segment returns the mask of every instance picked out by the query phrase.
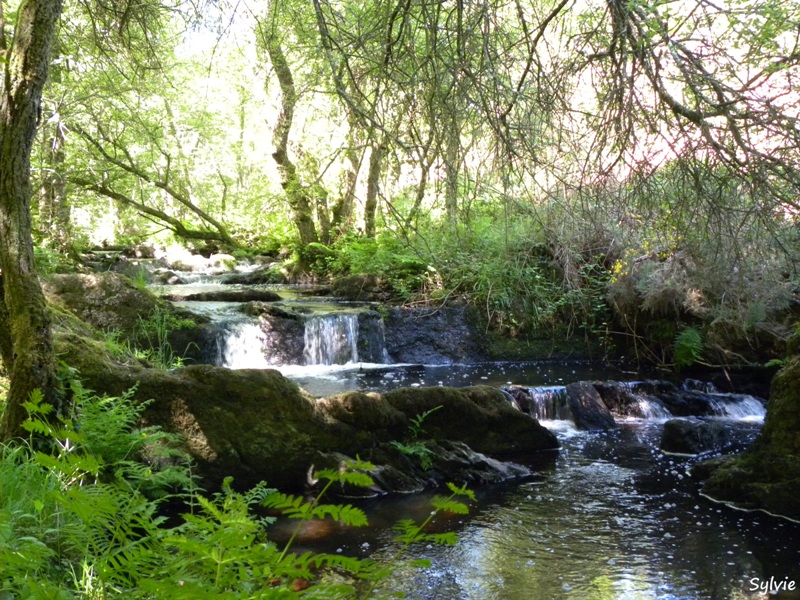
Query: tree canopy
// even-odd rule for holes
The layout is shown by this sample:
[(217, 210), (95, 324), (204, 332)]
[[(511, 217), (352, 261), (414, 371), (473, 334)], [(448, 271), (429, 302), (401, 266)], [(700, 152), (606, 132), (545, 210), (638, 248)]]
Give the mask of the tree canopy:
[[(226, 249), (337, 246), (344, 250), (323, 266), (330, 271), (355, 269), (369, 253), (372, 270), (383, 271), (381, 252), (410, 256), (403, 268), (431, 299), (465, 294), (484, 307), (491, 322), (514, 331), (551, 319), (605, 322), (596, 306), (610, 282), (629, 281), (628, 293), (608, 294), (608, 303), (623, 314), (636, 302), (657, 311), (680, 310), (715, 323), (741, 322), (742, 311), (756, 311), (748, 294), (765, 309), (787, 304), (778, 298), (796, 275), (800, 169), (799, 113), (800, 5), (776, 0), (685, 1), (591, 0), (392, 1), (266, 0), (201, 5), (177, 0), (134, 2), (71, 2), (2, 0), (0, 22), (3, 80), (4, 290), (7, 321), (23, 311), (12, 290), (14, 274), (32, 271), (31, 235), (38, 247), (73, 252), (89, 246), (172, 236), (188, 243)], [(14, 362), (16, 334), (7, 332), (2, 343), (5, 366)]]

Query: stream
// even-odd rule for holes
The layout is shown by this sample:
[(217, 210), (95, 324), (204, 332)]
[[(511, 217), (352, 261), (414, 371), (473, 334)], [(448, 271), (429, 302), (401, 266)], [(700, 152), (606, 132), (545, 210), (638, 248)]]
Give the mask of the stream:
[[(526, 461), (540, 473), (536, 480), (479, 490), (478, 500), (467, 519), (442, 518), (434, 527), (458, 532), (459, 540), (454, 547), (420, 546), (412, 554), (432, 561), (431, 569), (404, 569), (388, 582), (384, 591), (403, 592), (411, 599), (522, 600), (560, 598), (589, 599), (766, 598), (753, 588), (754, 582), (800, 578), (800, 525), (764, 514), (737, 511), (701, 498), (687, 472), (692, 459), (664, 455), (657, 450), (660, 433), (659, 423), (625, 422), (617, 431), (606, 434), (577, 432), (566, 423), (548, 422), (558, 431), (563, 448), (552, 456)], [(390, 522), (406, 517), (421, 521), (429, 514), (428, 495), (386, 500), (365, 506), (374, 530), (361, 532), (333, 528), (322, 546), (329, 551), (387, 559), (397, 550)], [(740, 439), (753, 439), (759, 424), (743, 421), (739, 428)]]
[[(588, 364), (540, 361), (532, 363), (451, 361), (447, 364), (393, 363), (384, 341), (383, 323), (372, 307), (305, 298), (291, 289), (274, 287), (284, 298), (280, 304), (299, 313), (292, 342), (270, 338), (277, 328), (265, 328), (258, 319), (242, 315), (236, 302), (177, 302), (182, 307), (211, 317), (216, 333), (207, 361), (232, 368), (277, 368), (314, 396), (321, 397), (351, 390), (382, 391), (402, 386), (521, 385), (538, 390), (543, 400), (540, 421), (559, 436), (561, 450), (512, 459), (533, 469), (537, 475), (526, 480), (475, 490), (478, 498), (468, 517), (438, 516), (431, 531), (455, 531), (460, 539), (454, 547), (420, 545), (409, 552), (415, 558), (428, 558), (433, 565), (428, 569), (402, 568), (381, 590), (414, 599), (536, 600), (543, 599), (681, 599), (800, 598), (800, 593), (784, 589), (800, 586), (800, 524), (759, 512), (742, 512), (703, 498), (688, 472), (697, 457), (666, 455), (658, 449), (666, 414), (657, 413), (649, 419), (618, 418), (618, 429), (610, 432), (581, 432), (552, 403), (566, 383), (582, 380), (636, 381), (637, 375)], [(398, 548), (392, 527), (399, 519), (412, 518), (421, 523), (430, 513), (430, 493), (360, 501), (371, 522), (368, 528), (352, 529), (332, 523), (307, 523), (296, 547), (390, 560)], [(719, 418), (725, 423), (740, 450), (756, 437), (765, 416), (760, 402), (728, 403), (721, 394)], [(297, 345), (293, 362), (283, 362), (270, 355), (270, 348)], [(273, 533), (279, 542), (289, 538), (288, 524), (278, 524)], [(221, 287), (214, 281), (193, 282), (190, 287), (204, 291)], [(364, 334), (364, 312), (369, 313), (369, 332)], [(780, 593), (767, 595), (769, 582)], [(171, 291), (190, 286), (164, 286)]]

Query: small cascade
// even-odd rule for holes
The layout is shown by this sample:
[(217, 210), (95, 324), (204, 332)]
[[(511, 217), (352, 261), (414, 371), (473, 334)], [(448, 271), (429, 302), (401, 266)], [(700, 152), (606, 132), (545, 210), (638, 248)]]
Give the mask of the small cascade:
[(265, 369), (270, 367), (263, 350), (266, 342), (266, 336), (258, 322), (231, 322), (225, 324), (217, 338), (217, 365), (234, 369)]
[(671, 418), (673, 415), (663, 404), (660, 400), (654, 397), (635, 394), (631, 394), (634, 406), (632, 413), (637, 413), (640, 418), (648, 420), (663, 420)]
[(712, 403), (716, 416), (734, 419), (763, 419), (766, 414), (766, 410), (761, 401), (751, 395), (741, 394), (715, 394)]
[(572, 420), (572, 415), (569, 404), (565, 386), (549, 386), (545, 387), (527, 388), (529, 399), (529, 404), (530, 414), (538, 420)]
[(357, 315), (349, 314), (334, 314), (329, 315), (310, 317), (305, 323), (304, 343), (305, 341), (304, 360), (306, 365), (325, 365), (344, 364), (358, 362), (358, 320)]

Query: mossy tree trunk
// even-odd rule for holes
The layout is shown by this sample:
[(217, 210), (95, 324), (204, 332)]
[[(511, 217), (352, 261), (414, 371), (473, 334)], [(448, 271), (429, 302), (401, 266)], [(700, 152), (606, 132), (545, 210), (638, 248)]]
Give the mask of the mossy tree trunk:
[(284, 52), (278, 29), (275, 25), (275, 0), (269, 2), (266, 19), (259, 25), (261, 42), (269, 57), (278, 80), (281, 92), (281, 109), (272, 138), (274, 149), (272, 155), (277, 167), (283, 189), (302, 243), (307, 244), (318, 242), (318, 236), (313, 216), (312, 202), (307, 190), (302, 183), (296, 167), (289, 154), (289, 135), (293, 122), (294, 110), (298, 100), (291, 68)]
[(6, 57), (0, 102), (0, 267), (2, 271), (2, 298), (4, 306), (0, 313), (0, 349), (5, 367), (10, 377), (10, 387), (5, 410), (0, 421), (0, 439), (9, 439), (20, 435), (25, 412), (22, 405), (36, 388), (41, 389), (48, 401), (55, 401), (55, 364), (49, 316), (43, 292), (36, 273), (32, 239), (30, 161), (32, 146), (41, 110), (42, 91), (47, 77), (51, 45), (62, 6), (61, 0), (27, 0), (20, 9), (12, 41), (8, 44), (5, 38), (5, 23), (0, 13), (0, 48)]

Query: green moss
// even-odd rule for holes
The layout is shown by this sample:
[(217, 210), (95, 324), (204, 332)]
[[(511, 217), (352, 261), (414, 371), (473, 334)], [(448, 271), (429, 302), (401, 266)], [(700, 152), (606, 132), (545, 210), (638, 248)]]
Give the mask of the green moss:
[(800, 518), (800, 355), (791, 357), (786, 365), (774, 378), (764, 427), (757, 441), (742, 455), (726, 462), (712, 471), (702, 490), (710, 496), (720, 500), (732, 502), (747, 508), (758, 508), (793, 518)]

